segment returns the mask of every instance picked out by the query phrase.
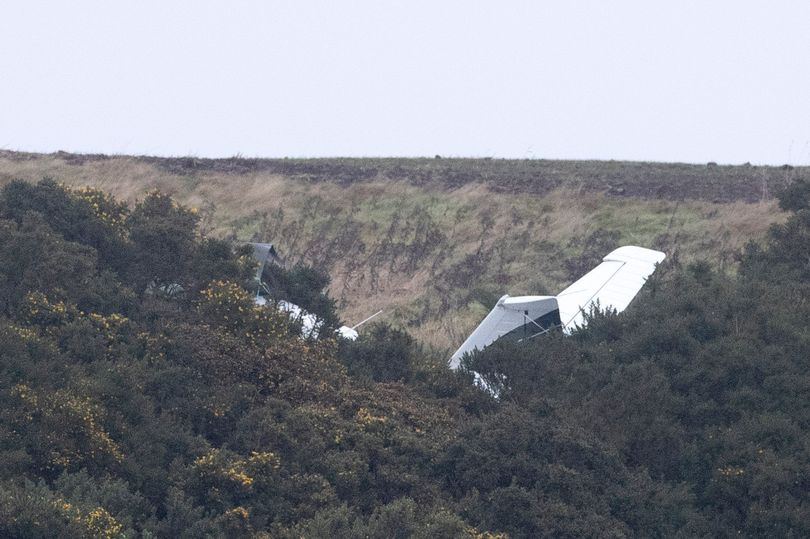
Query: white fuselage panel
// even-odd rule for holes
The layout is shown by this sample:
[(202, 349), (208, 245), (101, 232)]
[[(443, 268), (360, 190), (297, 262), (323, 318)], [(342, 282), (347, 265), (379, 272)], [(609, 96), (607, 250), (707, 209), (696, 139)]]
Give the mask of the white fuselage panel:
[(613, 251), (604, 258), (602, 263), (554, 297), (544, 296), (521, 296), (517, 297), (503, 296), (491, 311), (451, 357), (450, 368), (457, 368), (463, 355), (476, 349), (480, 350), (523, 325), (529, 332), (534, 321), (559, 309), (559, 322), (564, 332), (568, 333), (585, 325), (584, 315), (597, 305), (602, 310), (623, 311), (638, 293), (648, 278), (655, 270), (657, 264), (665, 259), (664, 252), (633, 246), (624, 246)]

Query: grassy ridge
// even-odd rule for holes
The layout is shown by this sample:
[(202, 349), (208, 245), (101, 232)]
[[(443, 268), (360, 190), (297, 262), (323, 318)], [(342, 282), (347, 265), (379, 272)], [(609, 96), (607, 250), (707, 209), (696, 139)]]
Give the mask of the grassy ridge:
[(706, 259), (716, 266), (733, 268), (736, 254), (747, 240), (761, 238), (769, 225), (784, 218), (771, 196), (804, 168), (605, 162), (522, 161), (457, 159), (348, 159), (286, 160), (167, 158), (24, 154), (5, 152), (0, 153), (0, 185), (16, 178), (35, 181), (48, 176), (72, 186), (91, 184), (131, 203), (156, 187), (201, 210), (205, 231), (218, 236), (273, 241), (290, 262), (312, 263), (332, 275), (331, 294), (339, 300), (342, 316), (351, 324), (382, 307), (389, 321), (406, 326), (423, 342), (448, 349), (456, 345), (501, 294), (553, 293), (591, 266), (612, 246), (627, 243), (660, 248), (681, 261)]

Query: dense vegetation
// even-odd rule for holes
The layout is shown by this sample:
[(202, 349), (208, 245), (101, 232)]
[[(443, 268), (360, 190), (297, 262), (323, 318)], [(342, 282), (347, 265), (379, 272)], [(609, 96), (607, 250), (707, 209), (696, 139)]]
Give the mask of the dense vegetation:
[[(255, 269), (248, 251), (200, 233), (199, 213), (155, 192), (129, 207), (96, 189), (71, 190), (50, 181), (10, 183), (0, 191), (0, 474), (0, 537), (499, 537), (810, 536), (810, 330), (810, 184), (799, 182), (781, 196), (782, 207), (792, 212), (787, 222), (773, 227), (764, 246), (749, 244), (733, 277), (708, 265), (667, 263), (625, 314), (593, 313), (588, 329), (569, 337), (557, 335), (524, 346), (500, 342), (466, 361), (500, 392), (497, 400), (474, 386), (469, 372), (449, 372), (440, 356), (420, 347), (405, 331), (382, 325), (371, 326), (356, 342), (302, 339), (285, 315), (253, 305), (250, 279)], [(264, 276), (277, 294), (292, 294), (312, 308), (334, 316), (334, 304), (311, 288), (329, 281), (306, 267), (287, 272), (274, 268)]]
[(199, 208), (200, 231), (212, 237), (273, 243), (287, 262), (317, 269), (330, 277), (329, 295), (349, 326), (382, 309), (380, 320), (404, 328), (422, 344), (444, 349), (448, 356), (504, 293), (512, 295), (551, 293), (564, 289), (616, 245), (629, 244), (657, 248), (686, 264), (702, 258), (727, 271), (736, 269), (736, 258), (747, 241), (764, 239), (769, 225), (783, 222), (787, 215), (777, 207), (773, 194), (810, 170), (803, 167), (733, 166), (525, 159), (255, 159), (243, 158), (213, 159), (22, 153), (0, 150), (0, 187), (17, 178), (33, 183), (50, 176), (71, 187), (94, 186), (132, 205), (156, 188), (181, 204)]

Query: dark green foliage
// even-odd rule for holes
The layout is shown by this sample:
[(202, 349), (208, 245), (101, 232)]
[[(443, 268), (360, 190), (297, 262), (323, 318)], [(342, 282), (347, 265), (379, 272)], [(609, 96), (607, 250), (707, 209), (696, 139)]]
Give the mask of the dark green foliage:
[[(808, 454), (810, 415), (807, 369), (810, 352), (810, 307), (804, 299), (810, 296), (810, 269), (807, 265), (810, 228), (809, 210), (799, 209), (784, 224), (772, 228), (765, 248), (750, 246), (743, 259), (740, 279), (714, 273), (707, 264), (695, 264), (684, 271), (670, 270), (667, 280), (646, 288), (631, 308), (620, 316), (595, 312), (587, 328), (571, 337), (553, 336), (528, 347), (502, 342), (469, 359), (470, 367), (501, 388), (501, 399), (531, 408), (551, 409), (617, 451), (623, 465), (633, 470), (647, 470), (653, 478), (689, 487), (693, 514), (681, 522), (714, 536), (732, 535), (736, 529), (749, 536), (804, 536), (810, 533), (807, 523)], [(527, 485), (509, 485), (516, 504), (531, 504)], [(517, 478), (539, 474), (522, 472)]]
[(128, 261), (119, 228), (127, 214), (127, 208), (122, 204), (98, 191), (90, 189), (81, 190), (77, 194), (71, 194), (63, 187), (50, 180), (46, 179), (35, 185), (20, 181), (13, 181), (5, 187), (0, 195), (0, 218), (9, 219), (21, 224), (29, 213), (39, 214), (49, 227), (69, 242), (74, 242), (92, 247), (96, 251), (100, 261), (118, 271), (122, 270)]
[(128, 309), (126, 293), (109, 271), (99, 272), (96, 267), (98, 254), (90, 247), (64, 239), (47, 225), (40, 214), (29, 212), (22, 219), (20, 224), (6, 220), (0, 220), (0, 312), (10, 313), (16, 311), (29, 291), (41, 291), (56, 300), (63, 300), (69, 297), (83, 309), (104, 311)]
[[(129, 210), (97, 191), (68, 191), (47, 180), (35, 186), (15, 182), (0, 191), (0, 518), (1, 537), (505, 537), (802, 537), (810, 535), (810, 319), (809, 212), (802, 184), (784, 196), (783, 206), (795, 211), (785, 224), (773, 228), (763, 247), (751, 245), (743, 255), (738, 277), (717, 273), (706, 264), (667, 267), (653, 278), (625, 313), (591, 312), (587, 327), (569, 336), (554, 334), (525, 343), (498, 342), (465, 361), (499, 392), (499, 400), (473, 386), (471, 371), (449, 372), (441, 356), (423, 349), (404, 331), (377, 323), (364, 328), (356, 342), (299, 338), (284, 314), (254, 307), (248, 284), (254, 267), (226, 242), (199, 236), (195, 213), (156, 193)], [(334, 303), (322, 293), (329, 280), (313, 269), (271, 267), (264, 275), (272, 291), (337, 325)], [(587, 258), (615, 237), (597, 233), (582, 246)]]
[(803, 179), (797, 179), (788, 186), (788, 187), (778, 194), (779, 204), (781, 208), (787, 211), (797, 212), (801, 210), (810, 209), (810, 181)]
[(766, 279), (773, 282), (778, 282), (791, 289), (805, 285), (810, 279), (810, 182), (803, 179), (795, 182), (779, 195), (780, 205), (783, 209), (790, 210), (794, 212), (784, 224), (773, 225), (770, 230), (768, 245), (764, 247), (752, 242), (747, 245), (741, 264), (741, 271), (749, 280)]
[(345, 341), (340, 354), (341, 361), (347, 366), (350, 375), (360, 378), (367, 378), (378, 382), (395, 381), (411, 381), (413, 377), (414, 363), (418, 352), (416, 343), (406, 332), (393, 328), (389, 325), (378, 323), (374, 323), (363, 329), (362, 335), (355, 341)]
[(303, 265), (296, 265), (288, 270), (274, 263), (268, 263), (264, 269), (262, 281), (271, 298), (278, 300), (284, 300), (299, 306), (306, 311), (315, 315), (323, 321), (325, 330), (334, 329), (340, 326), (337, 314), (335, 301), (324, 293), (330, 282), (329, 277), (315, 268)]
[(468, 509), (463, 514), (484, 528), (506, 530), (513, 537), (580, 537), (598, 529), (608, 536), (644, 535), (669, 536), (698, 521), (685, 490), (653, 481), (644, 470), (627, 467), (615, 450), (565, 417), (550, 412), (547, 405), (534, 405), (527, 408), (508, 406), (466, 428), (450, 448), (439, 468), (450, 488)]
[(187, 209), (177, 206), (170, 197), (156, 193), (147, 196), (134, 210), (129, 217), (128, 222), (129, 235), (132, 243), (132, 255), (129, 276), (136, 290), (142, 291), (149, 285), (153, 285), (153, 290), (172, 293), (164, 287), (170, 287), (176, 284), (188, 286), (185, 278), (192, 272), (195, 250), (199, 247), (196, 241), (196, 232), (197, 216)]

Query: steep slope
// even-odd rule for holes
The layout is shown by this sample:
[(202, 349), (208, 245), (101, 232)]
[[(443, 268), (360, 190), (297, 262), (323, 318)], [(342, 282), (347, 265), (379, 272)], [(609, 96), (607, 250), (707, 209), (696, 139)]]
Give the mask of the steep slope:
[(273, 241), (289, 262), (313, 264), (332, 275), (331, 293), (338, 301), (343, 318), (351, 324), (382, 308), (388, 321), (407, 326), (421, 341), (447, 349), (457, 344), (500, 295), (554, 292), (574, 280), (617, 244), (630, 243), (666, 250), (675, 262), (704, 258), (719, 268), (731, 268), (744, 242), (762, 237), (768, 226), (783, 219), (771, 195), (806, 170), (787, 167), (726, 166), (647, 163), (464, 159), (204, 159), (0, 152), (0, 186), (15, 178), (34, 182), (46, 176), (70, 186), (87, 185), (99, 187), (130, 203), (156, 188), (201, 211), (204, 230), (216, 236)]
[[(199, 234), (199, 213), (163, 194), (150, 192), (130, 208), (99, 189), (68, 189), (51, 181), (14, 181), (0, 188), (0, 462), (0, 537), (364, 537), (466, 538), (603, 537), (810, 537), (810, 377), (806, 376), (810, 343), (810, 271), (810, 182), (798, 181), (778, 196), (788, 218), (742, 252), (734, 272), (714, 271), (709, 263), (663, 266), (623, 314), (593, 314), (586, 330), (520, 343), (503, 339), (464, 360), (461, 370), (450, 370), (441, 352), (420, 347), (405, 331), (375, 324), (355, 341), (304, 338), (285, 314), (253, 304), (251, 248)], [(306, 270), (275, 267), (279, 283), (311, 282)], [(497, 400), (476, 388), (470, 368), (500, 394)], [(586, 255), (611, 239), (603, 234), (580, 249)]]

